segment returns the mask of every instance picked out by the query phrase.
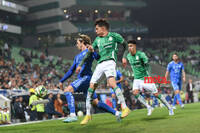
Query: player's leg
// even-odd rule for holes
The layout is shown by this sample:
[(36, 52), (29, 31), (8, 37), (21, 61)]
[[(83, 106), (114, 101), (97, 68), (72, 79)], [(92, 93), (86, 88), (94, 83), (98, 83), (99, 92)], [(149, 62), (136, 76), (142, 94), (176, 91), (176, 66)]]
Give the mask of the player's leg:
[(178, 99), (178, 101), (181, 107), (185, 107), (184, 106), (182, 103), (180, 96), (180, 92), (181, 86), (177, 83), (173, 83), (172, 81), (172, 85), (174, 90), (175, 96), (174, 94), (174, 98), (173, 105), (175, 109), (175, 105)]
[[(74, 91), (74, 87), (73, 89), (72, 85), (70, 85), (64, 89), (64, 94), (66, 98), (68, 105), (68, 109), (70, 110), (70, 114), (69, 117), (68, 117), (64, 120), (62, 121), (65, 122), (70, 122), (77, 121), (77, 117), (75, 113), (75, 103), (74, 96), (72, 94)], [(73, 84), (76, 82), (71, 83)]]
[(158, 93), (158, 91), (155, 84), (151, 83), (144, 83), (143, 86), (144, 89), (150, 92), (159, 99), (160, 99), (161, 102), (167, 107), (169, 111), (169, 115), (174, 115), (173, 109), (172, 108), (163, 95)]
[(103, 73), (103, 69), (101, 68), (103, 68), (103, 64), (101, 63), (97, 65), (95, 70), (92, 76), (90, 83), (90, 85), (87, 91), (86, 104), (86, 115), (92, 115), (90, 114), (91, 108), (92, 105), (91, 104), (93, 94), (95, 90), (96, 87), (97, 89), (97, 81), (99, 80)]
[(148, 116), (152, 114), (153, 109), (146, 101), (142, 95), (140, 95), (140, 92), (139, 94), (141, 87), (142, 89), (142, 85), (144, 81), (142, 80), (136, 80), (138, 79), (134, 80), (133, 85), (133, 94), (137, 100), (138, 100), (147, 108), (148, 112), (147, 114)]
[(112, 99), (112, 105), (114, 110), (117, 110), (116, 103), (116, 96), (113, 89), (111, 88), (110, 87), (110, 91)]
[(110, 61), (106, 61), (104, 64), (104, 72), (107, 78), (107, 81), (111, 88), (113, 88), (114, 91), (118, 100), (119, 100), (122, 107), (122, 118), (126, 117), (130, 112), (130, 110), (127, 106), (125, 102), (124, 96), (123, 95), (121, 89), (117, 86), (115, 76), (116, 78), (116, 63), (112, 60), (108, 60)]
[(178, 90), (176, 96), (179, 103), (182, 109), (183, 107), (184, 109), (184, 105), (182, 101), (180, 96), (180, 92), (182, 87), (182, 82), (179, 82), (178, 85)]
[(106, 111), (107, 112), (111, 113), (116, 116), (118, 121), (122, 120), (121, 119), (121, 112), (115, 110), (103, 102), (99, 101), (97, 97), (96, 95), (95, 97), (96, 93), (95, 92), (94, 98), (96, 99), (93, 100), (93, 104), (97, 106), (97, 107), (102, 109)]

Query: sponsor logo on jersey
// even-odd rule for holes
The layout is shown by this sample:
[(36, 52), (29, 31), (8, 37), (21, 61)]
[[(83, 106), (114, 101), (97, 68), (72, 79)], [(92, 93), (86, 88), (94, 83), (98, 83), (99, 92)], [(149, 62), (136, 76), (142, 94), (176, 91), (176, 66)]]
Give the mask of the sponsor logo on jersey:
[(170, 84), (170, 81), (166, 81), (168, 80), (164, 77), (160, 77), (159, 74), (156, 78), (156, 76), (154, 77), (148, 76), (150, 77), (144, 77), (144, 83), (153, 83), (166, 84)]

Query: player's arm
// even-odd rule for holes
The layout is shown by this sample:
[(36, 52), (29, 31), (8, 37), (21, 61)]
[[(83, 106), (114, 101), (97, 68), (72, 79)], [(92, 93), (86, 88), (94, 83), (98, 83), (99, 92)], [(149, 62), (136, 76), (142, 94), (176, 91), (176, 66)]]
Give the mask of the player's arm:
[(120, 79), (116, 81), (116, 83), (120, 83), (123, 82), (124, 78), (122, 74), (120, 73), (122, 72), (118, 72), (118, 74), (120, 78)]
[(182, 65), (182, 73), (184, 83), (186, 80), (186, 74), (185, 73), (183, 63)]
[(60, 89), (63, 89), (63, 82), (69, 78), (70, 76), (71, 78), (71, 76), (75, 70), (76, 68), (76, 56), (75, 58), (72, 65), (68, 71), (69, 72), (66, 72), (62, 79), (60, 81), (59, 85)]
[(165, 74), (165, 78), (166, 80), (167, 81), (169, 73), (171, 67), (169, 63), (167, 67), (167, 69)]
[(77, 68), (76, 71), (77, 74), (80, 72), (81, 68), (86, 61), (94, 52), (94, 51), (97, 47), (96, 41), (94, 41), (92, 45), (88, 45), (87, 47), (89, 51), (86, 53), (86, 54)]
[(143, 52), (142, 51), (141, 56), (142, 60), (144, 64), (144, 66), (146, 70), (148, 73), (149, 75), (151, 70), (150, 69), (149, 60), (145, 53)]
[(123, 55), (122, 62), (124, 67), (126, 67), (127, 63), (127, 59), (126, 58), (128, 54), (128, 44), (121, 35), (116, 33), (117, 34), (114, 34), (116, 41), (123, 46)]

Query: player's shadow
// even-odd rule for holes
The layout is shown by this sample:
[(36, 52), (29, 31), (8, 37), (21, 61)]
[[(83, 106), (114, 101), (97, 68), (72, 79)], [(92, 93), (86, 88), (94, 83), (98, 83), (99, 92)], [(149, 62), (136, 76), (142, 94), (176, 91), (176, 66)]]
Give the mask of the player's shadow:
[(144, 121), (149, 121), (160, 120), (167, 119), (167, 117), (148, 117), (150, 118), (146, 118), (140, 119)]

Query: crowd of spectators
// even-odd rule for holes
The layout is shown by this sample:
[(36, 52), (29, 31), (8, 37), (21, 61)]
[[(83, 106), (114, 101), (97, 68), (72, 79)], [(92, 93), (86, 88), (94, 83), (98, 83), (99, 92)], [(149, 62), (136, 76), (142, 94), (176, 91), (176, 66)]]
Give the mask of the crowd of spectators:
[(182, 62), (185, 64), (186, 72), (191, 74), (194, 75), (199, 76), (200, 72), (199, 70), (200, 62), (199, 58), (200, 56), (200, 37), (187, 37), (185, 38), (181, 37), (179, 38), (175, 37), (177, 38), (153, 39), (144, 39), (140, 46), (147, 54), (151, 61), (158, 63), (163, 66), (166, 67), (166, 66), (171, 60), (172, 55), (174, 52), (178, 53), (179, 56)]
[[(28, 91), (31, 88), (35, 88), (39, 85), (44, 85), (48, 89), (59, 89), (58, 85), (59, 81), (63, 75), (69, 68), (71, 64), (70, 62), (64, 62), (62, 57), (57, 57), (56, 61), (54, 56), (43, 53), (44, 52), (38, 54), (32, 50), (28, 50), (21, 48), (20, 49), (17, 54), (21, 56), (24, 61), (16, 64), (16, 60), (12, 53), (12, 49), (6, 42), (3, 47), (0, 48), (0, 89), (4, 89), (15, 90), (19, 89)], [(184, 47), (187, 43), (192, 44), (199, 44), (200, 40), (198, 38), (180, 39), (157, 39), (145, 40), (143, 44), (139, 46), (142, 48), (146, 48), (145, 50), (152, 61), (158, 62), (162, 65), (166, 65), (170, 58), (165, 58), (170, 56), (170, 51), (184, 51), (189, 50), (188, 47)], [(66, 99), (61, 97), (59, 93), (56, 97), (51, 94), (50, 93), (48, 98), (50, 102), (45, 106), (46, 119), (51, 119), (54, 115), (57, 117), (66, 116), (68, 110), (67, 109)], [(28, 102), (21, 97), (16, 97), (13, 102), (14, 118), (19, 120), (20, 122), (24, 122), (28, 120), (29, 113), (27, 110)], [(135, 100), (131, 92), (131, 86), (128, 81), (133, 81), (128, 77), (124, 77), (129, 80), (125, 80), (123, 84), (123, 90), (126, 100), (127, 105), (132, 109), (142, 108), (141, 104)], [(181, 58), (184, 63), (192, 63), (192, 59), (197, 61), (197, 57), (192, 55), (199, 54), (199, 51), (192, 50), (194, 51), (189, 51), (189, 54), (191, 54), (191, 57), (186, 56)], [(167, 89), (162, 89), (161, 93), (167, 94), (167, 98), (169, 102), (171, 102), (172, 92)], [(68, 85), (72, 80), (76, 78), (75, 74), (65, 85)], [(39, 60), (39, 63), (34, 63), (35, 59)], [(100, 89), (106, 89), (106, 87), (102, 88), (100, 84)], [(150, 97), (146, 97), (147, 101)], [(36, 119), (41, 120), (41, 117)], [(172, 48), (171, 45), (175, 45)], [(157, 51), (155, 50), (160, 49)]]

